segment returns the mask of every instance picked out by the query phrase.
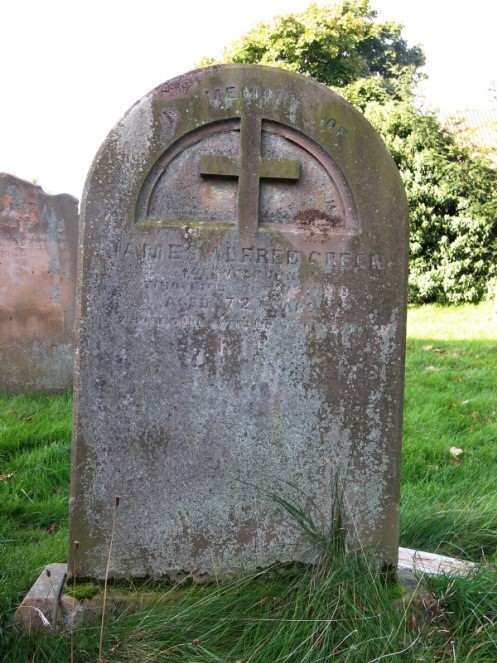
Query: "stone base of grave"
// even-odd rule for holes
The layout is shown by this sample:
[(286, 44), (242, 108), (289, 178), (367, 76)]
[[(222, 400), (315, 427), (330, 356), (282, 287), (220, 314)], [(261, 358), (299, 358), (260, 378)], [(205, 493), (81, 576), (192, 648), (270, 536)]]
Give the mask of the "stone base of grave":
[(14, 622), (30, 633), (37, 631), (46, 632), (56, 631), (59, 627), (66, 627), (65, 619), (68, 611), (72, 611), (77, 602), (71, 597), (62, 594), (66, 579), (67, 564), (49, 564), (42, 572), (14, 614)]
[[(102, 594), (100, 593), (88, 600), (80, 601), (63, 593), (67, 575), (67, 564), (50, 564), (42, 572), (14, 614), (14, 622), (29, 633), (36, 632), (55, 632), (61, 630), (69, 631), (73, 628), (92, 623), (102, 614)], [(436, 611), (436, 601), (434, 595), (426, 589), (418, 578), (421, 574), (438, 575), (466, 575), (478, 566), (476, 564), (441, 555), (404, 548), (399, 548), (398, 580), (404, 594), (397, 602), (399, 609), (412, 613), (412, 620), (418, 625), (425, 621), (419, 615)], [(155, 602), (161, 597), (157, 592), (135, 595), (124, 594), (121, 592), (109, 591), (105, 613), (111, 614), (132, 604), (136, 609)]]
[[(13, 620), (15, 624), (29, 633), (40, 632), (52, 633), (62, 631), (70, 632), (74, 628), (94, 624), (101, 618), (103, 603), (103, 596), (100, 591), (91, 598), (79, 600), (69, 595), (64, 592), (67, 575), (67, 564), (51, 564), (46, 566), (16, 611)], [(124, 593), (111, 589), (108, 593), (108, 598), (106, 604), (106, 616), (121, 612), (131, 605), (135, 610), (156, 603), (161, 597), (161, 592), (151, 592), (139, 594)]]

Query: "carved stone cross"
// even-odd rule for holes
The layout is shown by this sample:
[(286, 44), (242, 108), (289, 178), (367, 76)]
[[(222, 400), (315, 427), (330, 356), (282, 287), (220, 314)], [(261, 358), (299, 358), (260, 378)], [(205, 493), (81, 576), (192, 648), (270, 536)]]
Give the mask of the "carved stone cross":
[(210, 155), (201, 156), (200, 173), (202, 177), (210, 176), (235, 177), (239, 179), (238, 192), (238, 224), (242, 234), (251, 235), (257, 230), (259, 213), (259, 197), (260, 179), (273, 179), (289, 181), (297, 181), (299, 177), (299, 160), (261, 158), (261, 118), (247, 114), (241, 119), (240, 136), (240, 156)]

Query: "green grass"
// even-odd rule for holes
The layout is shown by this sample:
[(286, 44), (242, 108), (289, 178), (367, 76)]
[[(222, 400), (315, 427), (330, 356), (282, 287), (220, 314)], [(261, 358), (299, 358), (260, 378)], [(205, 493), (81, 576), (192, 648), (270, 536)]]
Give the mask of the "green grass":
[(23, 594), (46, 564), (52, 561), (65, 560), (67, 547), (67, 513), (69, 478), (71, 423), (71, 399), (69, 395), (59, 396), (0, 396), (0, 514), (0, 626), (5, 623), (4, 617), (17, 606)]
[[(419, 618), (413, 610), (395, 610), (394, 600), (399, 588), (385, 581), (366, 555), (344, 555), (338, 545), (314, 570), (271, 570), (253, 577), (206, 586), (187, 584), (139, 585), (137, 592), (155, 591), (153, 602), (140, 610), (129, 609), (107, 619), (103, 650), (106, 661), (165, 661), (247, 663), (303, 662), (444, 661), (496, 663), (497, 657), (497, 456), (497, 319), (489, 303), (449, 308), (426, 306), (409, 310), (401, 515), (401, 545), (448, 554), (479, 562), (481, 568), (470, 578), (439, 578), (428, 581), (435, 597), (428, 612)], [(10, 623), (12, 612), (46, 563), (66, 559), (71, 400), (69, 396), (0, 397), (0, 594), (0, 659), (14, 663), (69, 662), (71, 645), (69, 637), (41, 638), (18, 634)], [(74, 635), (74, 661), (98, 661), (99, 626), (80, 627)], [(452, 446), (463, 450), (457, 457), (450, 453)]]
[[(403, 545), (479, 561), (483, 559), (497, 562), (497, 484), (495, 477), (497, 462), (497, 320), (489, 303), (477, 307), (468, 305), (455, 308), (420, 307), (409, 312), (404, 423), (401, 540)], [(449, 452), (454, 447), (463, 450), (457, 458)]]

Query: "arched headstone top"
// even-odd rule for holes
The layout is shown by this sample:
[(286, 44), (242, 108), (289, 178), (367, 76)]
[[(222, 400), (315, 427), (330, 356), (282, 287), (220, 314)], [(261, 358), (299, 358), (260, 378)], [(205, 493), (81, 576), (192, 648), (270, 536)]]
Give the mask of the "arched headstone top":
[[(109, 213), (139, 227), (166, 225), (172, 222), (210, 222), (233, 225), (248, 238), (257, 231), (278, 229), (283, 232), (323, 240), (332, 235), (352, 235), (369, 229), (360, 227), (360, 218), (372, 212), (363, 203), (375, 190), (380, 220), (382, 207), (387, 206), (391, 215), (392, 200), (403, 198), (402, 185), (394, 163), (378, 135), (364, 117), (333, 91), (309, 78), (279, 69), (256, 65), (222, 65), (194, 71), (158, 86), (136, 103), (117, 124), (103, 144), (87, 182), (84, 205), (97, 200), (100, 208), (108, 201)], [(391, 193), (381, 199), (385, 188)]]

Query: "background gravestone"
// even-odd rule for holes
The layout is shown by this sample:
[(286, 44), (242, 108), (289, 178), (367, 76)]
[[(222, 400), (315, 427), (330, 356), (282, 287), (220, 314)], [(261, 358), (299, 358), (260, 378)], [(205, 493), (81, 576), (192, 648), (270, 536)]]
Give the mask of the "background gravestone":
[(7, 174), (0, 175), (0, 391), (11, 393), (66, 390), (72, 387), (73, 364), (78, 218), (77, 200), (68, 194), (52, 196), (45, 193), (40, 187)]
[[(82, 259), (70, 526), (70, 567), (80, 576), (104, 576), (115, 498), (120, 496), (110, 574), (139, 576), (191, 571), (214, 574), (266, 566), (276, 561), (311, 560), (316, 554), (274, 497), (306, 509), (325, 533), (330, 530), (337, 485), (349, 544), (375, 546), (381, 562), (396, 563), (398, 550), (399, 486), (407, 268), (407, 208), (400, 177), (383, 143), (367, 121), (339, 96), (309, 79), (285, 71), (256, 66), (222, 66), (192, 72), (161, 85), (135, 104), (107, 137), (89, 173), (82, 206)], [(73, 541), (80, 541), (76, 557)]]

